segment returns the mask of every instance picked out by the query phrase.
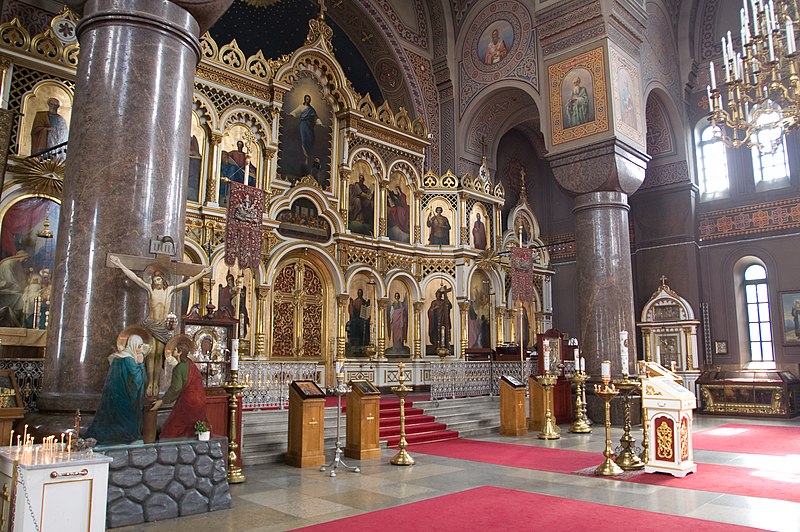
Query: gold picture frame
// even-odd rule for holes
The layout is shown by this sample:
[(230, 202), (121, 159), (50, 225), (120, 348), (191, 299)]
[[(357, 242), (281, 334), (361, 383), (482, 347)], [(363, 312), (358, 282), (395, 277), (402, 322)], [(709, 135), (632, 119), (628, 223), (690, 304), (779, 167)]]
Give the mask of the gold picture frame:
[(609, 130), (604, 51), (602, 46), (548, 66), (550, 103), (551, 133), (552, 144), (556, 145), (579, 139)]

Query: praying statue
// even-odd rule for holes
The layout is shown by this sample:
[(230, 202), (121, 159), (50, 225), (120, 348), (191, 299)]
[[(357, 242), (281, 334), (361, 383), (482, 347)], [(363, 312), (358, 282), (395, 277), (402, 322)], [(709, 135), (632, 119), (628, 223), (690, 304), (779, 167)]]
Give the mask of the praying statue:
[(121, 351), (109, 355), (108, 359), (110, 367), (102, 393), (100, 403), (92, 423), (85, 434), (85, 438), (92, 438), (101, 444), (127, 444), (142, 439), (145, 386), (146, 380), (144, 359), (149, 354), (150, 346), (142, 336), (148, 334), (143, 330), (141, 333), (128, 336), (125, 346)]

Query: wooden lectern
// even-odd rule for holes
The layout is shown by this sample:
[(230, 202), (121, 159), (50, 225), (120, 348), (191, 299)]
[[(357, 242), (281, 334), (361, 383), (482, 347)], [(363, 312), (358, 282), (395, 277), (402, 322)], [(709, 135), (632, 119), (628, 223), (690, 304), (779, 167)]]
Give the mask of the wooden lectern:
[(292, 381), (289, 393), (288, 450), (285, 460), (287, 465), (298, 467), (317, 467), (325, 464), (324, 445), (324, 409), (325, 393), (312, 381)]
[(534, 375), (528, 378), (529, 392), (529, 412), (528, 429), (532, 431), (541, 431), (545, 420), (546, 406), (546, 399), (544, 389)]
[(350, 384), (351, 390), (347, 393), (346, 412), (346, 446), (343, 453), (347, 457), (362, 460), (366, 459), (379, 458), (381, 454), (380, 443), (380, 392), (373, 384), (366, 380), (351, 380)]
[(515, 436), (526, 435), (528, 431), (526, 420), (526, 409), (525, 398), (526, 388), (524, 384), (512, 377), (508, 376), (502, 376), (500, 384), (500, 412), (501, 416), (500, 425), (500, 434), (507, 436)]

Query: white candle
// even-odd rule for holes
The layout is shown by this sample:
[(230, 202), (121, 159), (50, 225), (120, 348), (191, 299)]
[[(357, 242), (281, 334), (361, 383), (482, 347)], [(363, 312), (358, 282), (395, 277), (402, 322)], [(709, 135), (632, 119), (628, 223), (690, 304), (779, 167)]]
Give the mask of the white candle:
[(709, 112), (713, 113), (714, 111), (713, 97), (712, 96), (711, 87), (707, 85), (707, 94), (709, 106)]
[(231, 358), (230, 367), (231, 371), (238, 371), (239, 355), (238, 351), (239, 347), (239, 339), (232, 339), (231, 344)]
[(575, 370), (578, 371), (580, 370), (580, 361), (579, 350), (577, 347), (573, 349)]
[(714, 90), (717, 88), (715, 74), (715, 67), (713, 61), (710, 61), (709, 64), (710, 79), (711, 89)]
[(655, 351), (656, 355), (655, 360), (656, 363), (661, 364), (660, 357), (660, 345), (656, 345)]
[(795, 38), (793, 30), (793, 23), (791, 19), (787, 19), (786, 24), (786, 31), (787, 53), (791, 54), (795, 53), (796, 49), (796, 45)]
[(606, 361), (602, 361), (601, 366), (601, 379), (605, 382), (610, 381), (611, 377), (611, 362), (607, 360)]
[(774, 61), (775, 60), (774, 49), (773, 38), (771, 30), (767, 35), (768, 39), (769, 54), (769, 58), (770, 62)]
[(621, 369), (623, 374), (626, 375), (629, 373), (628, 368), (629, 359), (628, 340), (628, 331), (622, 330), (619, 334), (621, 354)]
[(545, 373), (549, 373), (550, 363), (550, 350), (549, 346), (545, 346), (544, 351), (544, 356), (543, 360), (544, 366), (544, 371)]
[(585, 374), (586, 368), (585, 357), (581, 357), (580, 362), (580, 366), (581, 372), (584, 372)]

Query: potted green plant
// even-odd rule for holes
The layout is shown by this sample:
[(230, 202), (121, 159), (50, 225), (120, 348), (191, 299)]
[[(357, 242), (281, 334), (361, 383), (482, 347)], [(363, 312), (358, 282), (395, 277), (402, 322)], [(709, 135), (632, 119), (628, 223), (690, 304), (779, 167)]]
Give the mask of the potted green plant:
[(209, 423), (205, 420), (199, 420), (195, 422), (194, 427), (199, 440), (202, 441), (208, 441), (210, 438), (211, 432), (211, 427)]

